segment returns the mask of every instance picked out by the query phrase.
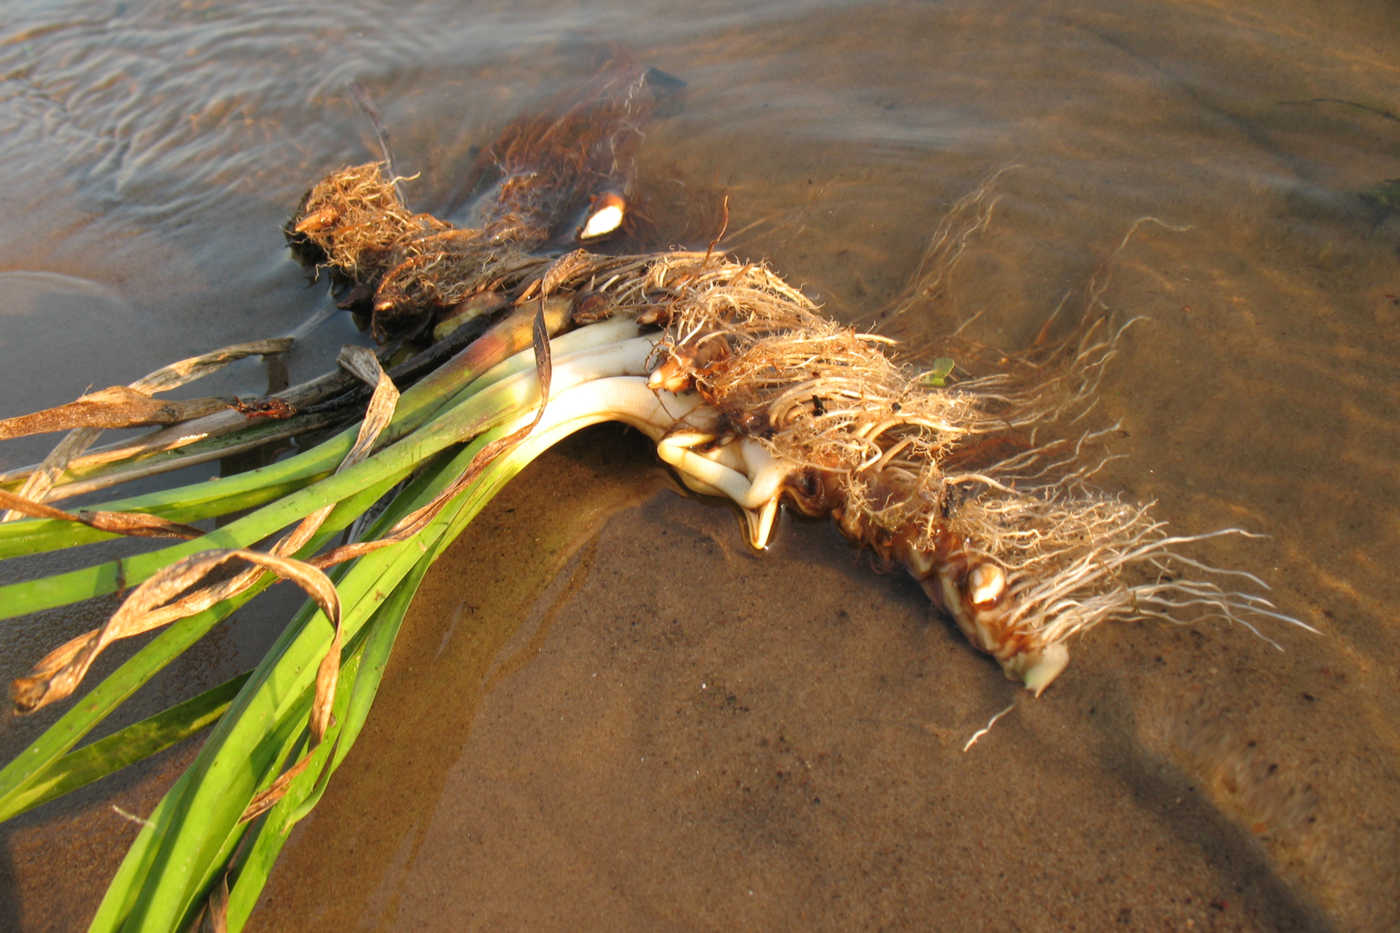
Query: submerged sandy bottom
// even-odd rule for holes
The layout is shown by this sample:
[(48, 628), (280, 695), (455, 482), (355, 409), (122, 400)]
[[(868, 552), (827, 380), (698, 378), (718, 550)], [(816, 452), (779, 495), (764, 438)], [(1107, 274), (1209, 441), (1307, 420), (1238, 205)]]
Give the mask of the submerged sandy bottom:
[[(1375, 896), (1393, 874), (1393, 838), (1381, 827), (1396, 803), (1383, 760), (1355, 757), (1356, 686), (1302, 649), (1283, 656), (1240, 631), (1119, 627), (1081, 642), (1069, 673), (1039, 702), (1016, 690), (929, 610), (912, 584), (870, 574), (826, 526), (788, 527), (777, 554), (747, 553), (733, 513), (688, 502), (665, 487), (620, 432), (598, 431), (537, 465), (486, 514), (423, 589), (370, 726), (330, 794), (291, 842), (254, 923), (264, 929), (876, 928), (987, 928), (1314, 929), (1330, 925), (1380, 929), (1394, 908)], [(963, 747), (987, 717), (1011, 702), (1016, 706), (968, 751)]]
[[(1005, 680), (900, 576), (878, 576), (823, 522), (789, 521), (771, 553), (751, 553), (732, 509), (682, 495), (640, 438), (618, 429), (593, 430), (540, 459), (484, 513), (424, 584), (365, 732), (319, 806), (294, 834), (250, 928), (271, 930), (784, 928), (1025, 929), (1393, 929), (1400, 925), (1400, 656), (1397, 488), (1400, 218), (1371, 211), (1357, 193), (1393, 176), (1393, 41), (1368, 25), (1366, 3), (1316, 14), (1303, 2), (1264, 17), (1188, 2), (1075, 6), (982, 4), (777, 11), (756, 33), (743, 14), (704, 20), (694, 35), (640, 25), (630, 38), (649, 60), (690, 80), (687, 110), (649, 132), (647, 171), (732, 197), (735, 242), (855, 321), (900, 291), (943, 212), (998, 167), (998, 210), (935, 298), (902, 328), (918, 346), (968, 320), (988, 343), (1023, 346), (1064, 294), (1084, 287), (1138, 216), (1153, 214), (1187, 232), (1147, 224), (1112, 262), (1108, 305), (1150, 321), (1130, 330), (1106, 378), (1096, 424), (1120, 424), (1101, 486), (1145, 502), (1182, 532), (1241, 525), (1268, 537), (1219, 541), (1199, 553), (1269, 580), (1279, 605), (1322, 632), (1267, 625), (1283, 653), (1238, 627), (1137, 624), (1101, 628), (1072, 643), (1070, 668), (1038, 701)], [(210, 134), (225, 105), (150, 97), (147, 107), (199, 123), (150, 163), (134, 158), (108, 192), (104, 168), (65, 168), (70, 185), (13, 183), (6, 269), (84, 277), (113, 292), (80, 377), (66, 374), (76, 323), (6, 325), (5, 411), (54, 403), (212, 345), (271, 333), (319, 305), (281, 253), (275, 228), (324, 161), (360, 159), (359, 124), (329, 77), (277, 71), (307, 60), (271, 52), (286, 22), (260, 36), (274, 90), (232, 84), (232, 99), (268, 152)], [(0, 827), (0, 928), (68, 930), (85, 924), (127, 845), (144, 815), (195, 750), (182, 747), (144, 771)], [(469, 98), (476, 135), (516, 115), (534, 85), (576, 77), (566, 56), (389, 47), (385, 75), (346, 28), (306, 47), (369, 82), (427, 201), (456, 165), (446, 139)], [(216, 634), (141, 701), (148, 711), (250, 665), (297, 598), (292, 594)], [(5, 629), (6, 675), (109, 608), (96, 606)], [(44, 722), (8, 721), (0, 742), (10, 755)], [(180, 171), (209, 156), (214, 178), (180, 187)], [(342, 320), (316, 350), (326, 357), (352, 332)], [(963, 748), (992, 715), (1015, 706), (966, 752)], [(48, 326), (54, 360), (34, 362)]]

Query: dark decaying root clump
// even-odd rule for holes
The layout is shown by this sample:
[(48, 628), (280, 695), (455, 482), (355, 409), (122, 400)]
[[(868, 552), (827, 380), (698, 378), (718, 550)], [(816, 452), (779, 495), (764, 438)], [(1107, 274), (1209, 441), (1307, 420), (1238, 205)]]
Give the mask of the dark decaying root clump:
[[(511, 242), (493, 242), (478, 230), (456, 228), (429, 215), (409, 212), (398, 192), (398, 179), (387, 176), (383, 162), (345, 168), (326, 177), (307, 194), (298, 213), (287, 226), (288, 239), (305, 264), (330, 267), (341, 307), (369, 314), (375, 337), (381, 342), (398, 333), (425, 329), (445, 310), (472, 297), (497, 269), (505, 269), (529, 251)], [(376, 211), (383, 214), (384, 223), (377, 227), (372, 220)]]
[(300, 259), (312, 267), (328, 266), (336, 278), (341, 306), (369, 314), (376, 339), (426, 329), (442, 314), (465, 302), (526, 257), (576, 235), (591, 206), (611, 203), (626, 204), (635, 175), (637, 150), (666, 78), (662, 73), (611, 60), (582, 93), (572, 92), (547, 116), (515, 121), (480, 155), (468, 176), (467, 189), (476, 206), (472, 226), (460, 228), (407, 208), (385, 162), (348, 167), (326, 177), (310, 190), (284, 231)]
[(325, 264), (354, 282), (376, 282), (414, 242), (449, 230), (451, 226), (429, 214), (411, 212), (403, 201), (394, 179), (385, 175), (383, 162), (348, 167), (329, 174), (308, 191), (285, 230), (298, 257), (312, 266)]
[(477, 158), (462, 187), (477, 207), (469, 223), (495, 242), (539, 245), (576, 232), (580, 213), (594, 200), (609, 194), (630, 198), (644, 128), (675, 80), (654, 69), (644, 69), (619, 58), (606, 62), (587, 86), (567, 91), (545, 115), (514, 121)]

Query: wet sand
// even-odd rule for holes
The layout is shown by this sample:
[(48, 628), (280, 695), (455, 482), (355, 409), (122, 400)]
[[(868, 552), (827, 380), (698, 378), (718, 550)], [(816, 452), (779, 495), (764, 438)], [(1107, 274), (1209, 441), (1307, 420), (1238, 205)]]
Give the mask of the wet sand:
[[(609, 447), (629, 442), (604, 430), (542, 463), (463, 539), (420, 597), (374, 720), (333, 792), (294, 838), (254, 924), (263, 929), (873, 928), (1036, 929), (1105, 928), (1316, 929), (1341, 914), (1379, 924), (1385, 913), (1357, 913), (1385, 848), (1336, 847), (1327, 826), (1359, 815), (1338, 784), (1370, 779), (1364, 767), (1344, 779), (1311, 749), (1351, 721), (1347, 688), (1318, 679), (1315, 661), (1292, 655), (1281, 668), (1272, 649), (1240, 632), (1123, 627), (1083, 640), (1069, 673), (1039, 702), (1018, 691), (930, 611), (912, 584), (871, 574), (830, 529), (812, 522), (786, 529), (779, 554), (746, 553), (733, 515), (661, 489), (617, 509), (600, 531), (561, 547), (551, 514), (590, 523), (595, 500), (629, 497), (647, 475), (615, 474)], [(517, 556), (527, 570), (555, 563), (547, 585), (508, 585), (501, 562), (479, 560), (486, 547)], [(988, 717), (1010, 703), (1015, 708), (965, 752), (964, 747)], [(1353, 880), (1340, 890), (1306, 884), (1314, 874)], [(542, 509), (529, 487), (565, 490)], [(1384, 821), (1382, 801), (1365, 818)]]
[[(751, 554), (732, 510), (681, 494), (640, 440), (618, 429), (593, 430), (542, 458), (481, 516), (424, 584), (365, 732), (317, 810), (295, 832), (251, 929), (508, 928), (1391, 929), (1400, 924), (1400, 741), (1397, 439), (1400, 217), (1375, 210), (1359, 193), (1400, 171), (1394, 159), (1395, 36), (1366, 4), (1322, 12), (1302, 3), (1267, 15), (1182, 3), (1007, 11), (996, 5), (776, 11), (761, 33), (718, 17), (694, 35), (638, 30), (644, 55), (689, 81), (687, 109), (648, 135), (648, 171), (732, 194), (738, 251), (767, 258), (844, 320), (858, 320), (905, 286), (932, 227), (955, 200), (1003, 165), (998, 209), (934, 299), (900, 329), (919, 346), (969, 318), (981, 339), (1014, 347), (1031, 338), (1064, 293), (1076, 294), (1101, 267), (1113, 273), (1105, 302), (1148, 321), (1129, 331), (1104, 383), (1097, 423), (1120, 423), (1100, 485), (1143, 501), (1183, 532), (1239, 525), (1268, 537), (1216, 541), (1201, 556), (1260, 574), (1283, 609), (1322, 631), (1268, 626), (1282, 653), (1241, 628), (1148, 623), (1101, 628), (1072, 643), (1070, 667), (1039, 701), (1004, 680), (902, 577), (877, 575), (823, 523), (789, 521), (771, 553)], [(145, 773), (0, 828), (0, 926), (68, 930), (85, 922), (135, 828), (110, 808), (144, 814), (191, 748)], [(198, 296), (258, 304), (246, 326), (216, 315), (218, 335), (173, 325), (155, 361), (271, 330), (267, 298), (295, 285), (270, 238), (337, 128), (318, 129), (289, 180), (229, 225), (252, 281), (211, 265), (214, 247), (194, 247), (160, 278), (132, 261), (85, 272), (170, 323)], [(539, 59), (498, 61), (459, 76), (404, 61), (373, 87), (402, 153), (418, 154), (428, 192), (453, 158), (442, 129), (462, 107), (458, 85), (494, 77), (477, 122), (508, 119), (540, 76)], [(150, 704), (248, 661), (283, 610), (271, 606), (159, 687)], [(50, 232), (50, 250), (7, 256), (7, 269), (76, 271), (55, 258), (72, 233)], [(72, 388), (6, 381), (7, 399), (62, 400)], [(1108, 262), (1133, 220), (1149, 213), (1188, 231), (1145, 226)], [(18, 671), (41, 632), (29, 628), (4, 663)], [(166, 217), (124, 219), (185, 244)], [(140, 345), (140, 324), (113, 325), (111, 337)], [(9, 750), (38, 726), (23, 720), (2, 737)], [(967, 751), (970, 738), (1007, 705), (1014, 707)], [(317, 295), (298, 292), (287, 312), (313, 307)], [(122, 259), (159, 252), (138, 242)]]

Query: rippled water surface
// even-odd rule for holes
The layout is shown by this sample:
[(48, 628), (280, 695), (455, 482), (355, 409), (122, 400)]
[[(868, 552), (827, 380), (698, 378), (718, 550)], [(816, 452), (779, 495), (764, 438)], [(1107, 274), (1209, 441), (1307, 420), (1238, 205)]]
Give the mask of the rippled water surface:
[[(308, 185), (329, 168), (374, 157), (374, 133), (347, 90), (359, 81), (379, 109), (413, 206), (434, 210), (491, 132), (589, 74), (597, 51), (614, 43), (687, 82), (683, 108), (648, 128), (642, 180), (674, 205), (657, 225), (677, 240), (698, 238), (685, 208), (730, 195), (730, 248), (770, 262), (844, 321), (866, 322), (904, 292), (941, 217), (996, 171), (994, 212), (949, 274), (891, 328), (917, 347), (966, 322), (983, 341), (1023, 346), (1059, 304), (1081, 309), (1088, 281), (1108, 282), (1102, 302), (1143, 322), (1128, 332), (1093, 417), (1120, 426), (1102, 481), (1186, 531), (1241, 525), (1266, 537), (1219, 542), (1205, 557), (1260, 573), (1284, 609), (1321, 630), (1271, 629), (1283, 652), (1239, 629), (1141, 624), (1096, 630), (1073, 645), (1071, 667), (1039, 701), (1017, 692), (901, 579), (872, 575), (824, 525), (790, 521), (773, 553), (750, 554), (731, 510), (682, 496), (642, 443), (617, 429), (587, 434), (540, 460), (475, 524), (426, 583), (364, 735), (316, 812), (296, 832), (253, 924), (261, 929), (647, 928), (1396, 928), (1400, 882), (1400, 601), (1397, 460), (1400, 401), (1400, 25), (1392, 3), (1018, 2), (684, 4), (499, 4), (9, 3), (0, 25), (0, 415), (51, 405), (214, 346), (289, 330), (328, 300), (287, 257), (278, 229)], [(193, 749), (181, 749), (147, 772), (0, 827), (0, 928), (69, 929), (86, 922), (135, 827), (111, 808), (144, 814)], [(195, 683), (252, 663), (291, 597), (213, 639), (145, 702), (183, 696)], [(0, 650), (8, 678), (104, 609), (5, 625)], [(318, 373), (357, 332), (337, 316), (292, 356), (293, 377)], [(210, 391), (259, 391), (263, 373), (252, 365), (222, 374)], [(11, 721), (0, 736), (7, 758), (45, 722)], [(42, 457), (38, 442), (0, 449), (0, 468)], [(1016, 708), (965, 753), (967, 738), (1013, 700)]]

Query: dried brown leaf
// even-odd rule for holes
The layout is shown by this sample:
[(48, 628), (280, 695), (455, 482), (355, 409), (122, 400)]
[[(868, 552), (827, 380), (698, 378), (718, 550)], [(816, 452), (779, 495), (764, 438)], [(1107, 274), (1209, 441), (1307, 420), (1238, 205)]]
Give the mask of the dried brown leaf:
[(72, 640), (42, 659), (27, 677), (16, 679), (11, 686), (11, 698), (18, 712), (30, 712), (71, 695), (102, 650), (112, 642), (149, 631), (173, 620), (163, 610), (165, 604), (229, 561), (239, 559), (296, 583), (312, 597), (338, 629), (340, 610), (339, 597), (332, 582), (322, 571), (306, 562), (287, 557), (244, 549), (202, 551), (172, 565), (141, 583), (102, 627)]
[(71, 521), (111, 533), (137, 537), (173, 537), (191, 539), (201, 537), (205, 532), (193, 526), (169, 521), (147, 513), (80, 510), (74, 514), (0, 489), (0, 508), (29, 517)]
[[(286, 352), (294, 343), (293, 338), (283, 337), (236, 344), (164, 366), (131, 383), (128, 388), (144, 394), (150, 394), (175, 388), (213, 372), (230, 362), (252, 355), (271, 355)], [(29, 476), (19, 493), (32, 501), (44, 501), (53, 485), (73, 460), (81, 456), (95, 442), (101, 431), (96, 427), (81, 427), (70, 432)], [(0, 516), (0, 521), (12, 520), (20, 516), (11, 512)]]
[(204, 398), (179, 401), (154, 399), (143, 392), (126, 386), (113, 386), (81, 396), (73, 402), (36, 412), (0, 420), (0, 440), (77, 428), (119, 428), (157, 424), (172, 424), (229, 407), (235, 400), (227, 398)]

